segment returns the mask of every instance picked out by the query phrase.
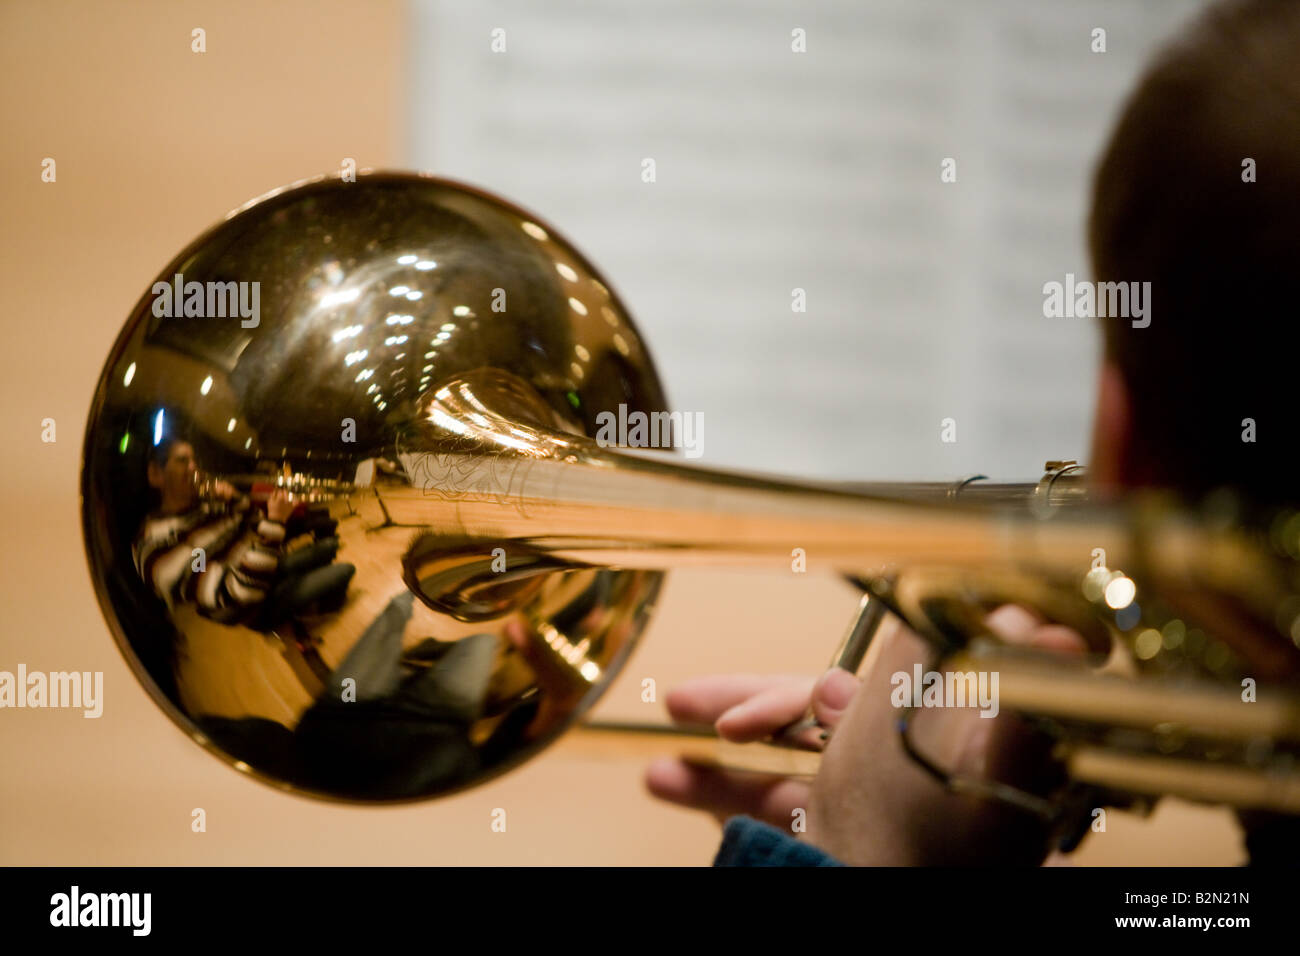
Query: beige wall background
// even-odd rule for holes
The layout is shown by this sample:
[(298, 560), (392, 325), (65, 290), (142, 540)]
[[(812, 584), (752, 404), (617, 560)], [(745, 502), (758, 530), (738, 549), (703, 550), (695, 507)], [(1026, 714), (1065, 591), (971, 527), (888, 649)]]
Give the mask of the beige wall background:
[[(77, 492), (80, 445), (94, 382), (122, 321), (155, 272), (182, 246), (228, 210), (273, 187), (338, 167), (344, 156), (373, 167), (404, 166), (410, 13), (401, 2), (10, 2), (0, 3), (0, 112), (5, 136), (0, 159), (0, 319), (1, 323), (0, 511), (0, 669), (103, 671), (105, 711), (96, 721), (69, 710), (0, 710), (0, 864), (498, 864), (697, 865), (711, 861), (720, 831), (709, 818), (652, 801), (640, 785), (647, 751), (613, 752), (569, 740), (495, 783), (444, 801), (381, 810), (331, 805), (281, 793), (235, 773), (193, 744), (152, 704), (119, 655), (93, 597), (81, 541)], [(845, 586), (827, 577), (693, 571), (672, 577), (649, 635), (597, 714), (614, 719), (664, 720), (663, 706), (639, 701), (640, 681), (653, 676), (662, 690), (689, 676), (723, 671), (816, 672), (829, 655), (857, 600)], [(1241, 857), (1236, 830), (1223, 812), (1171, 804), (1147, 822), (1112, 813), (1108, 832), (1089, 841), (1079, 862), (1234, 863)], [(499, 806), (508, 812), (508, 832), (492, 833), (489, 814)], [(191, 29), (206, 29), (207, 53), (191, 53)], [(191, 833), (191, 812), (206, 810), (207, 833)], [(57, 161), (57, 182), (40, 181), (45, 156)], [(41, 442), (42, 419), (56, 420), (56, 442)]]

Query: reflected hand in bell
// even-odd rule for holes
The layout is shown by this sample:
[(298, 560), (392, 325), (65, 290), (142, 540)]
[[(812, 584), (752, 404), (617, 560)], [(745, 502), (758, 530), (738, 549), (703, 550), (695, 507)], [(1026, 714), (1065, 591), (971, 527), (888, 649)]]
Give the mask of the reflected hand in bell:
[[(843, 669), (831, 669), (818, 678), (795, 676), (721, 675), (694, 679), (671, 691), (666, 702), (675, 722), (691, 725), (712, 725), (722, 738), (739, 744), (763, 740), (802, 717), (811, 703), (818, 720), (830, 730), (836, 726), (858, 689), (859, 679)], [(650, 792), (661, 799), (710, 813), (720, 822), (741, 813), (782, 828), (789, 828), (795, 809), (808, 807), (811, 785), (807, 780), (700, 765), (680, 758), (659, 758), (647, 770), (645, 781)]]
[(285, 492), (281, 490), (277, 490), (270, 495), (267, 502), (267, 514), (269, 519), (281, 523), (286, 522), (292, 513), (294, 506)]

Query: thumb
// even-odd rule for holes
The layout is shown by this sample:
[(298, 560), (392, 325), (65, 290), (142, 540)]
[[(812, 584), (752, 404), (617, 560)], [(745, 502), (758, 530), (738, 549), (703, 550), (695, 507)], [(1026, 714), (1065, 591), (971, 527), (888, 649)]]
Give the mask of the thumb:
[(812, 697), (813, 712), (819, 722), (829, 730), (834, 729), (848, 708), (862, 683), (855, 675), (841, 668), (832, 668), (822, 675), (814, 686)]

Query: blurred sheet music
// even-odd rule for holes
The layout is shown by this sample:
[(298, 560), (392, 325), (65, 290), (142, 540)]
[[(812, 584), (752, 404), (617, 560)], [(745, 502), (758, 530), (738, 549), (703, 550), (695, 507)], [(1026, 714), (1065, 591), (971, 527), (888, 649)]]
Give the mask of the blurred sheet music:
[[(946, 477), (978, 470), (1001, 476), (1035, 475), (1046, 457), (1085, 458), (1099, 339), (1092, 321), (1043, 317), (1043, 283), (1089, 272), (1083, 235), (1091, 167), (1123, 93), (1153, 42), (1194, 10), (1185, 0), (1111, 3), (1099, 23), (1095, 12), (1026, 0), (773, 2), (769, 0), (631, 5), (559, 0), (542, 4), (417, 0), (411, 87), (411, 164), (496, 190), (557, 225), (605, 271), (626, 300), (651, 347), (674, 408), (705, 414), (710, 432), (702, 463), (856, 479)], [(941, 162), (956, 159), (957, 182), (940, 182)], [(1090, 50), (1095, 27), (1107, 30), (1106, 53)], [(957, 442), (941, 442), (941, 422), (955, 420)], [(795, 28), (806, 30), (806, 53), (791, 51)], [(641, 181), (645, 158), (655, 160), (655, 182)], [(492, 52), (493, 29), (504, 30), (505, 52)], [(791, 310), (795, 288), (806, 294), (806, 312)]]

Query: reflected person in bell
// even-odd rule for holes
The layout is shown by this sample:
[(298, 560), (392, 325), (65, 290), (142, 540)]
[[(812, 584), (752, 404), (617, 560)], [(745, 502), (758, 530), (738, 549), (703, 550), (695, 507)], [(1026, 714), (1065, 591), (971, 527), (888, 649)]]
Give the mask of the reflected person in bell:
[(332, 562), (338, 548), (337, 539), (318, 542), (288, 554), (283, 551), (293, 505), (282, 490), (269, 496), (264, 517), (226, 481), (211, 482), (207, 495), (201, 494), (193, 443), (173, 435), (161, 441), (153, 450), (147, 466), (149, 486), (158, 494), (158, 507), (146, 517), (132, 547), (137, 571), (170, 610), (183, 603), (194, 604), (201, 615), (218, 623), (267, 630), (315, 603), (336, 605), (345, 594), (355, 568)]

